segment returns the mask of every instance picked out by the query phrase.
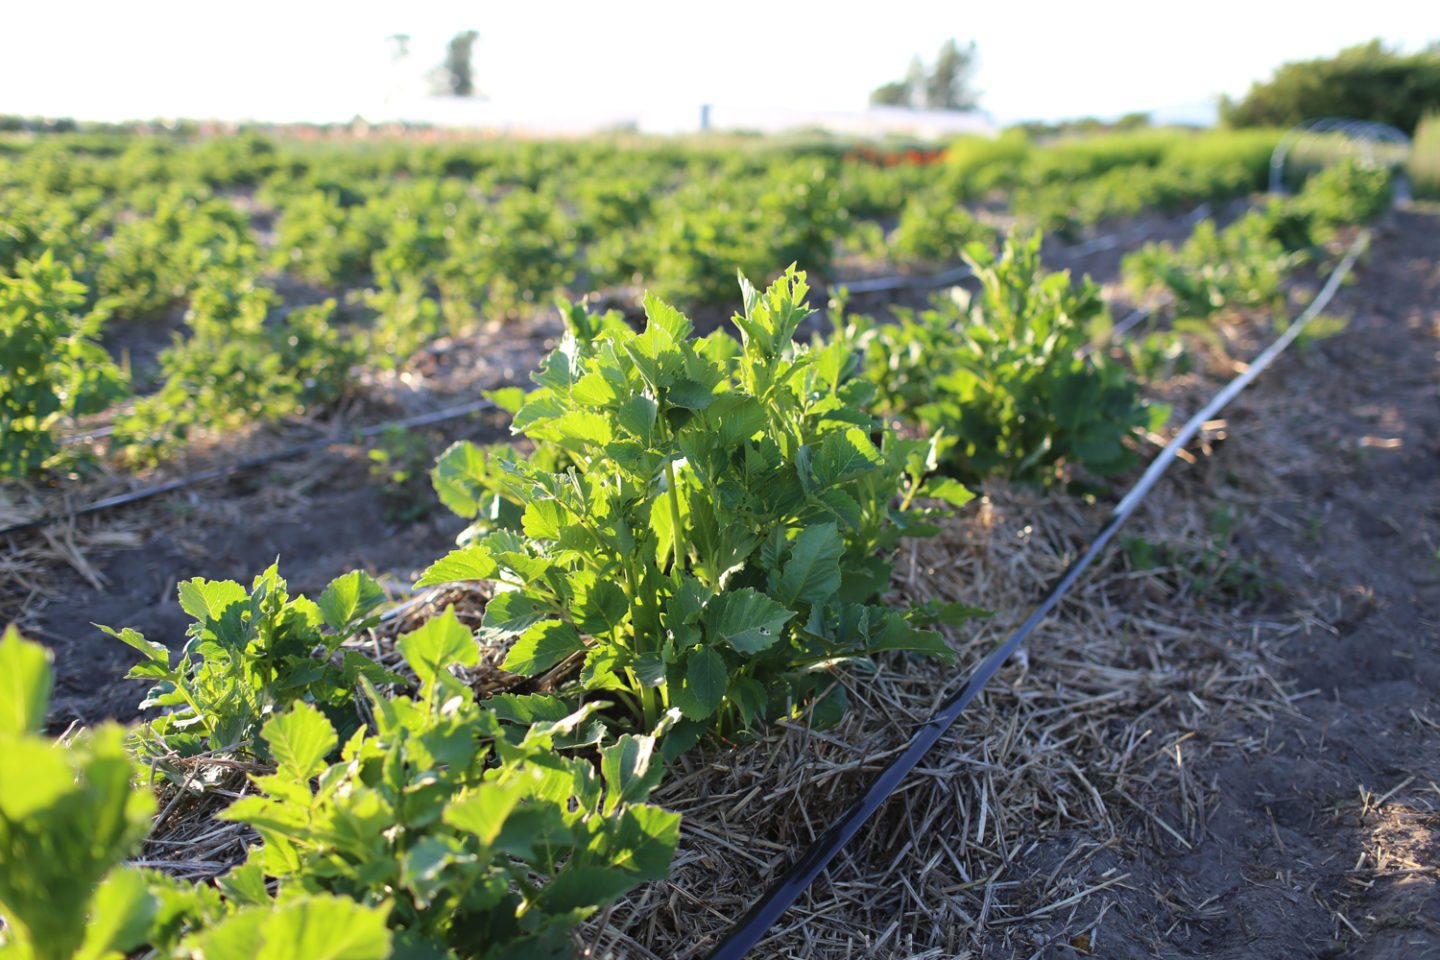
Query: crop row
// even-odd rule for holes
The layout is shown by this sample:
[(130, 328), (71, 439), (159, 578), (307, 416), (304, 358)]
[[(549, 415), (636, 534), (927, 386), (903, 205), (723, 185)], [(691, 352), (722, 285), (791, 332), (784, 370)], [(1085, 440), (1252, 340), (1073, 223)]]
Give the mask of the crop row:
[[(355, 371), (401, 365), (421, 344), (478, 320), (523, 314), (562, 291), (638, 284), (686, 309), (726, 303), (736, 271), (771, 279), (776, 264), (799, 263), (821, 277), (856, 259), (908, 269), (950, 265), (968, 242), (995, 243), (995, 230), (970, 213), (966, 204), (1009, 200), (1020, 217), (1057, 229), (1155, 207), (1245, 193), (1262, 186), (1272, 134), (1192, 134), (1170, 131), (1036, 147), (1022, 138), (957, 143), (938, 163), (884, 165), (824, 147), (728, 148), (586, 144), (329, 147), (281, 146), (253, 137), (188, 144), (160, 139), (61, 137), (0, 144), (0, 353), (29, 374), (25, 385), (0, 374), (0, 478), (33, 475), (48, 466), (71, 467), (50, 435), (64, 419), (106, 409), (133, 390), (146, 396), (122, 409), (110, 448), (116, 455), (143, 464), (164, 457), (199, 431), (220, 431), (303, 412), (323, 412), (356, 384)], [(185, 325), (153, 369), (110, 365), (94, 346), (111, 330), (173, 322), (183, 308)]]
[[(952, 657), (938, 630), (982, 612), (960, 603), (897, 607), (885, 602), (896, 545), (927, 534), (971, 497), (965, 484), (996, 474), (1035, 485), (1127, 468), (1137, 431), (1155, 424), (1131, 371), (1107, 350), (1089, 349), (1101, 312), (1094, 288), (1039, 269), (1036, 239), (1008, 239), (998, 256), (978, 246), (969, 254), (980, 286), (972, 296), (942, 296), (926, 314), (886, 325), (834, 311), (834, 330), (805, 344), (794, 338), (809, 314), (805, 276), (792, 268), (763, 291), (744, 283), (733, 332), (697, 337), (683, 312), (650, 296), (641, 334), (617, 315), (564, 304), (565, 337), (534, 374), (535, 390), (498, 393), (524, 446), (452, 446), (432, 473), (443, 502), (472, 522), (455, 549), (426, 570), (417, 586), (480, 580), (494, 589), (476, 633), (449, 610), (395, 641), (403, 665), (392, 670), (366, 654), (384, 594), (363, 572), (340, 577), (315, 599), (292, 595), (274, 566), (246, 586), (196, 579), (179, 584), (180, 605), (193, 621), (179, 653), (126, 628), (107, 632), (141, 654), (130, 676), (153, 685), (143, 705), (160, 713), (129, 732), (110, 724), (51, 742), (43, 733), (51, 677), (45, 651), (8, 630), (0, 648), (0, 934), (9, 956), (55, 960), (133, 955), (207, 958), (568, 957), (576, 925), (638, 884), (664, 876), (679, 837), (679, 817), (647, 801), (669, 763), (701, 743), (737, 742), (782, 717), (829, 725), (846, 710), (844, 672), (865, 672), (877, 657)], [(1143, 251), (1133, 275), (1180, 293), (1235, 268), (1218, 309), (1268, 301), (1264, 258), (1313, 256), (1341, 223), (1379, 211), (1386, 183), (1364, 170), (1340, 168), (1219, 234), (1203, 225), (1183, 248)], [(246, 859), (209, 883), (184, 881), (124, 864), (149, 832), (157, 801), (205, 791), (196, 763), (215, 757), (249, 772), (250, 786), (218, 815), (255, 830)], [(478, 701), (468, 679), (489, 654), (524, 688)]]

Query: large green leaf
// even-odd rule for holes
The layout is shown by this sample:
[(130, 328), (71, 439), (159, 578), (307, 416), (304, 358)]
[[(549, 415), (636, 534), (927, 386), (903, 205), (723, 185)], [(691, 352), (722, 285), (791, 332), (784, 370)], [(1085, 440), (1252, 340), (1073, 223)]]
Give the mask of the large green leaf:
[(15, 626), (9, 625), (0, 638), (0, 735), (39, 732), (43, 727), (52, 686), (52, 675), (47, 650), (40, 645), (24, 640)]
[(713, 715), (723, 701), (728, 685), (728, 671), (724, 659), (715, 651), (709, 648), (697, 648), (685, 660), (683, 679), (679, 689), (675, 689), (672, 681), (671, 693), (672, 701), (688, 719), (699, 721), (706, 719)]
[(762, 593), (749, 587), (723, 594), (713, 600), (706, 612), (707, 624), (713, 637), (723, 640), (742, 653), (752, 655), (770, 647), (779, 639), (786, 623), (796, 614)]
[(535, 676), (551, 668), (572, 654), (585, 649), (584, 642), (571, 624), (556, 620), (544, 620), (530, 626), (516, 641), (502, 665), (505, 670), (524, 676)]
[(280, 773), (302, 784), (316, 775), (325, 767), (325, 760), (338, 745), (338, 737), (332, 724), (311, 704), (302, 702), (294, 705), (291, 710), (275, 716), (263, 726), (262, 735), (276, 761)]
[(601, 769), (607, 790), (603, 812), (608, 815), (621, 805), (644, 801), (659, 783), (664, 771), (664, 767), (655, 751), (654, 737), (623, 734), (611, 745), (601, 748)]
[(327, 586), (317, 602), (327, 625), (337, 633), (343, 633), (355, 622), (362, 619), (385, 601), (385, 594), (379, 584), (365, 572), (356, 570), (335, 579)]
[(476, 545), (471, 545), (454, 550), (431, 565), (415, 584), (416, 588), (462, 581), (484, 581), (493, 579), (499, 573), (499, 566), (486, 548)]
[(196, 960), (377, 960), (391, 957), (391, 934), (387, 926), (388, 906), (366, 906), (344, 896), (310, 896), (269, 907), (247, 907), (200, 934), (190, 937), (183, 945)]
[(453, 607), (448, 607), (440, 616), (432, 618), (417, 630), (402, 636), (397, 643), (397, 647), (420, 681), (426, 697), (431, 699), (436, 685), (452, 677), (448, 669), (453, 665), (474, 666), (479, 662), (479, 649), (470, 630), (458, 621)]
[(825, 523), (802, 531), (790, 544), (790, 556), (783, 566), (778, 580), (776, 593), (783, 604), (822, 603), (829, 599), (839, 590), (841, 581), (840, 560), (844, 552), (844, 543), (835, 524)]

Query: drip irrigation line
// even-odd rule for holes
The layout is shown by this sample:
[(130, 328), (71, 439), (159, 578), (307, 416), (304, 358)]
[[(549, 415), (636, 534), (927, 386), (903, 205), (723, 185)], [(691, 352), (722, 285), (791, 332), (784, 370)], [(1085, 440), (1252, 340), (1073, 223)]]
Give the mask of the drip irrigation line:
[(1185, 424), (1113, 510), (1111, 516), (1084, 553), (1071, 563), (1028, 617), (1003, 643), (993, 649), (970, 675), (963, 688), (945, 702), (913, 736), (904, 751), (893, 759), (845, 813), (812, 842), (811, 847), (782, 874), (708, 955), (708, 960), (739, 960), (746, 955), (867, 822), (956, 721), (998, 671), (1054, 609), (1103, 550), (1170, 465), (1207, 422), (1245, 388), (1288, 347), (1331, 300), (1370, 238), (1367, 231), (1356, 239), (1315, 299), (1287, 330)]
[(494, 408), (494, 402), (487, 400), (479, 400), (457, 406), (371, 426), (354, 431), (349, 438), (327, 437), (182, 477), (153, 486), (103, 499), (74, 510), (45, 515), (1, 529), (0, 536), (29, 532), (63, 520), (67, 520), (130, 504), (212, 480), (218, 479), (358, 440), (368, 439), (393, 429), (411, 429), (442, 422)]

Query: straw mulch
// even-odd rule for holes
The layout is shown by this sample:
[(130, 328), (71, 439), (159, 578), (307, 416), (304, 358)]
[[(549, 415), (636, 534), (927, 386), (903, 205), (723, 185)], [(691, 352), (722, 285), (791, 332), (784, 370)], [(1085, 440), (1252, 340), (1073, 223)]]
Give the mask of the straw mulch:
[[(1215, 548), (1205, 503), (1170, 489), (1146, 505), (1126, 535), (1158, 544), (1176, 564), (1134, 570), (1122, 548), (1085, 580), (867, 827), (753, 954), (762, 958), (1029, 956), (1048, 945), (1067, 944), (1081, 955), (1103, 950), (1117, 899), (1149, 881), (1126, 872), (1128, 853), (1137, 844), (1195, 845), (1216, 803), (1190, 769), (1213, 750), (1256, 750), (1257, 743), (1224, 743), (1211, 735), (1225, 720), (1286, 709), (1286, 700), (1267, 670), (1266, 640), (1286, 627), (1254, 623), (1190, 590), (1196, 571), (1183, 562)], [(820, 732), (792, 723), (733, 753), (713, 750), (690, 757), (659, 791), (657, 801), (686, 815), (673, 875), (619, 904), (589, 932), (594, 956), (687, 958), (703, 956), (776, 875), (834, 820), (988, 650), (1010, 631), (1103, 522), (1105, 508), (1065, 496), (1034, 497), (993, 489), (973, 516), (948, 524), (939, 538), (917, 544), (897, 570), (896, 599), (942, 598), (987, 606), (998, 614), (953, 637), (958, 666), (892, 660), (872, 675), (846, 675), (852, 711), (836, 729)]]

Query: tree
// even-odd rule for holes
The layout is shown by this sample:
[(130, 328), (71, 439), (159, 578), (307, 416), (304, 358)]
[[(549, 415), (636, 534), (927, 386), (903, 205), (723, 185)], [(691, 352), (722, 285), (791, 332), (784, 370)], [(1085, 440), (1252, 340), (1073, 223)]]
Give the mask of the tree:
[(870, 104), (877, 106), (887, 106), (910, 107), (910, 88), (908, 83), (901, 81), (891, 81), (877, 88), (870, 94)]
[(925, 88), (925, 104), (929, 109), (944, 110), (973, 110), (978, 104), (978, 92), (972, 88), (971, 79), (975, 65), (975, 45), (973, 41), (963, 50), (952, 37), (942, 46)]
[(959, 111), (972, 110), (978, 106), (979, 92), (971, 86), (976, 57), (976, 48), (973, 41), (963, 48), (953, 38), (942, 44), (933, 69), (927, 70), (924, 62), (918, 55), (912, 59), (905, 80), (886, 83), (871, 92), (870, 101), (872, 105), (897, 106)]
[(1334, 57), (1287, 63), (1278, 68), (1269, 81), (1255, 83), (1241, 100), (1222, 99), (1221, 117), (1231, 127), (1265, 126), (1288, 126), (1321, 116), (1349, 117), (1390, 124), (1408, 133), (1414, 130), (1425, 110), (1440, 106), (1440, 49), (1432, 48), (1408, 55), (1386, 48), (1379, 39), (1343, 50)]
[(444, 63), (435, 69), (431, 76), (432, 87), (437, 94), (461, 97), (475, 96), (473, 73), (474, 48), (480, 34), (474, 30), (465, 30), (451, 38)]

